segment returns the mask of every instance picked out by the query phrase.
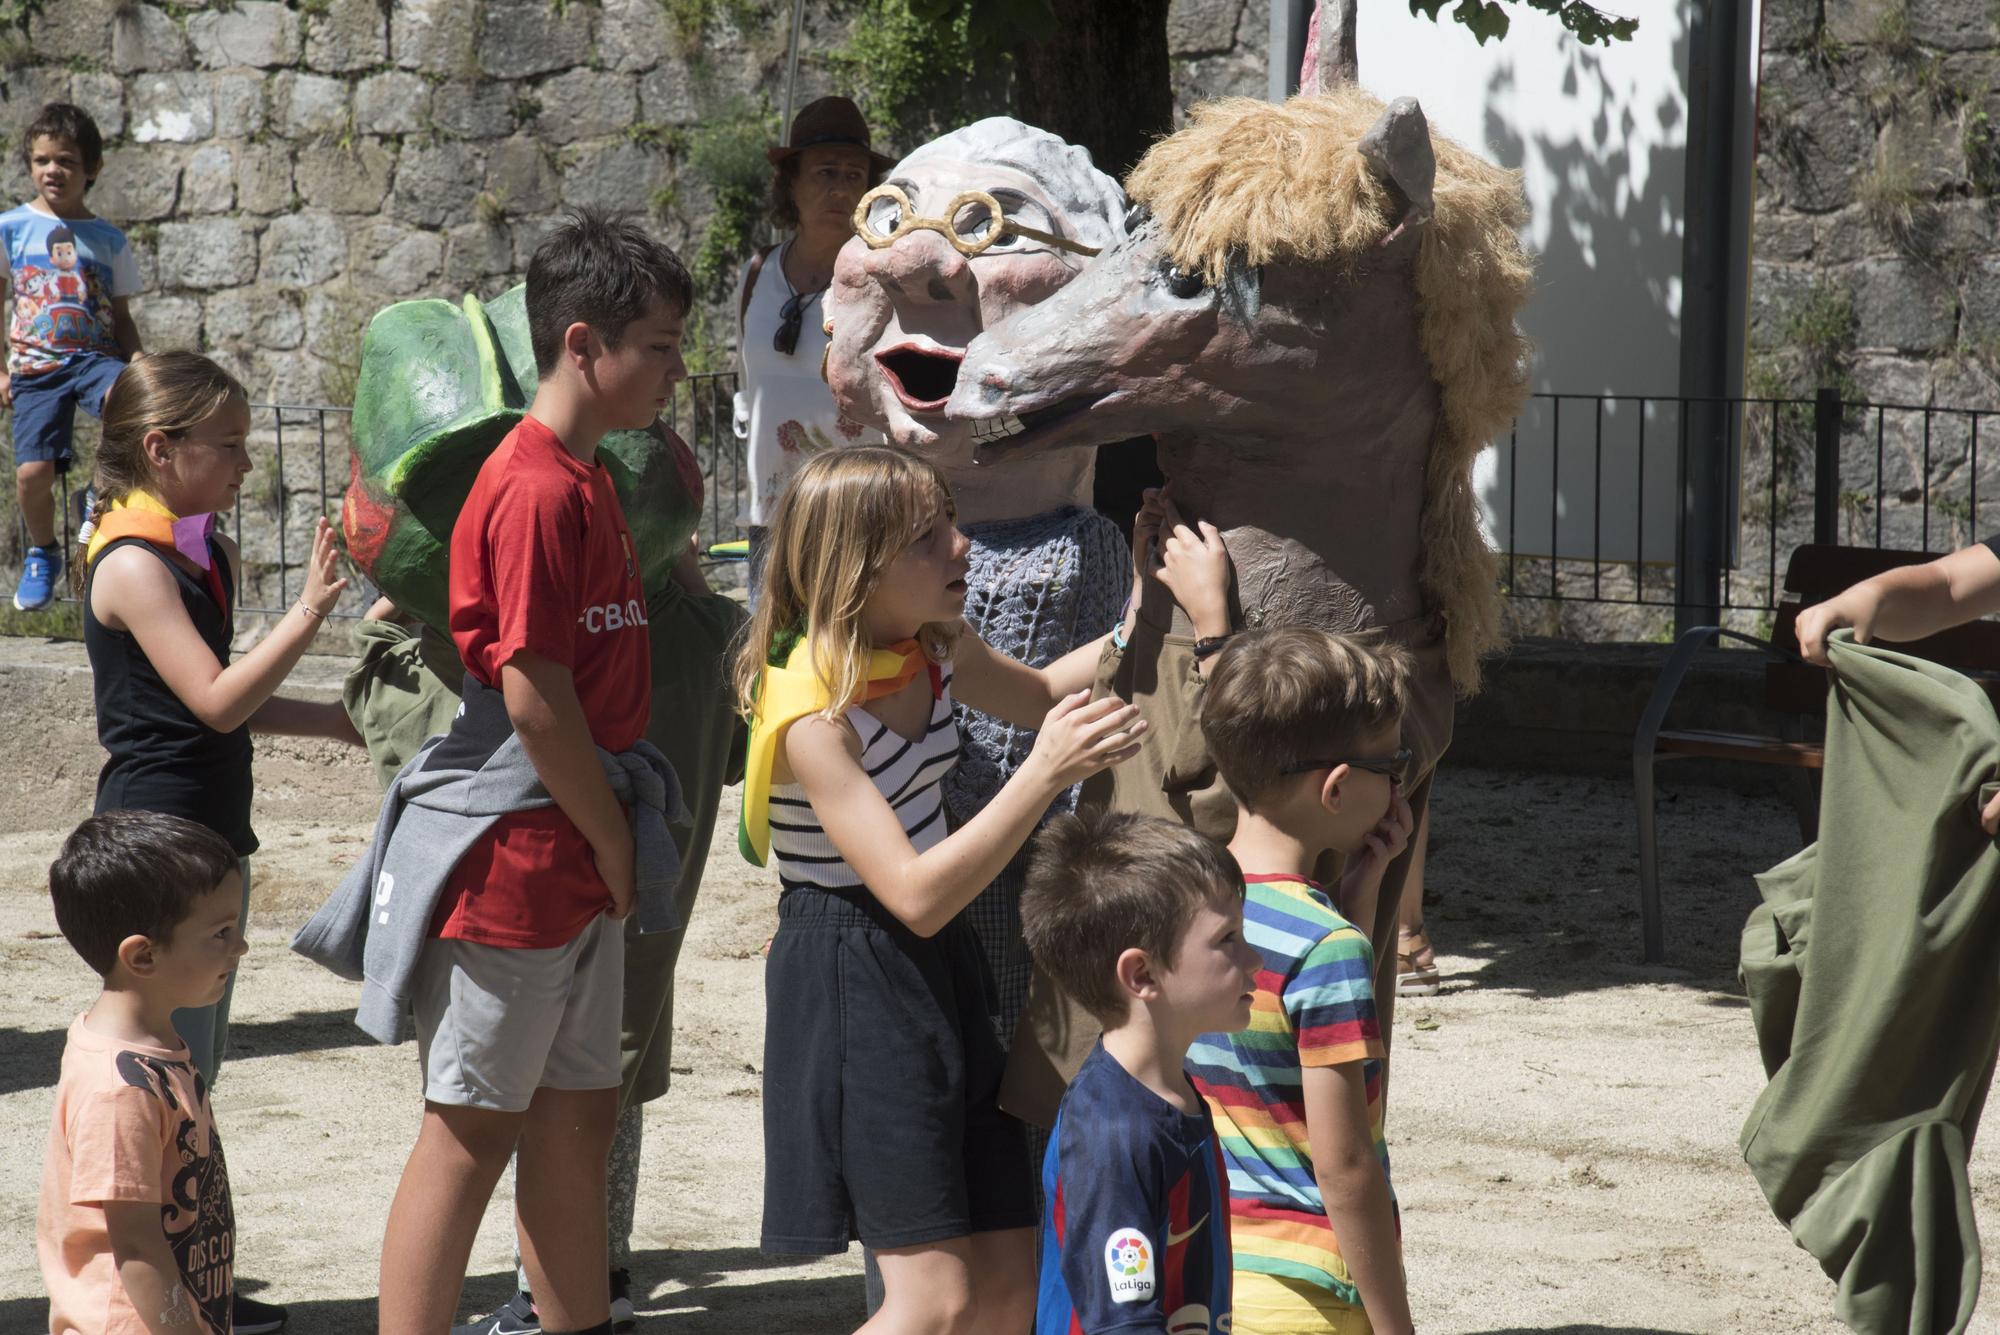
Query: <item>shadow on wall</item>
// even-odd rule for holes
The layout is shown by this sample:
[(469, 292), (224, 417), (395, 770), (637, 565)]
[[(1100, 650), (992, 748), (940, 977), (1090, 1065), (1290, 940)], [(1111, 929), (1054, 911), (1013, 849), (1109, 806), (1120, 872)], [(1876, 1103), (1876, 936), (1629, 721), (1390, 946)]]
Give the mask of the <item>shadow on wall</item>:
[[(1646, 17), (1651, 45), (1671, 43), (1671, 80), (1645, 50), (1585, 47), (1558, 30), (1523, 24), (1498, 48), (1483, 91), (1483, 141), (1494, 160), (1521, 171), (1530, 214), (1525, 241), (1537, 258), (1536, 290), (1521, 323), (1538, 348), (1532, 384), (1536, 392), (1673, 394), (1679, 378), (1682, 239), (1685, 204), (1685, 84), (1689, 47), (1686, 15), (1663, 6)], [(1590, 402), (1564, 405), (1558, 430), (1553, 404), (1534, 400), (1521, 415), (1511, 470), (1505, 444), (1482, 458), (1476, 485), (1494, 537), (1505, 550), (1588, 558), (1600, 544), (1604, 559), (1631, 560), (1642, 528), (1646, 560), (1672, 560), (1679, 417), (1673, 404), (1649, 405), (1644, 426), (1644, 476), (1640, 471), (1640, 405), (1607, 403), (1602, 421), (1601, 476), (1597, 414)], [(1567, 126), (1517, 108), (1575, 107), (1578, 120)], [(1640, 495), (1649, 498), (1642, 525), (1638, 508)], [(1552, 89), (1545, 85), (1555, 66), (1561, 71)]]

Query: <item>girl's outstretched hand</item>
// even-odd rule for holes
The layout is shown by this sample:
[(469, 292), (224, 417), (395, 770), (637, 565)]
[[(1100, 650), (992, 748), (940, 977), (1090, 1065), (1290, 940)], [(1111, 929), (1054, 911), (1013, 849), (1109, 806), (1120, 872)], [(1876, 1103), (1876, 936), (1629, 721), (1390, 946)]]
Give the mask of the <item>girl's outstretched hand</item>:
[(1166, 534), (1158, 578), (1168, 587), (1201, 634), (1225, 634), (1229, 624), (1228, 598), (1232, 567), (1229, 554), (1216, 527), (1202, 520), (1193, 530), (1183, 520), (1170, 501), (1163, 501), (1162, 532)]
[(315, 528), (312, 553), (307, 564), (305, 584), (301, 594), (301, 602), (321, 619), (332, 612), (349, 581), (338, 575), (339, 552), (331, 523), (325, 516), (321, 516)]
[(1398, 784), (1394, 789), (1390, 806), (1382, 819), (1367, 837), (1362, 848), (1348, 860), (1343, 880), (1352, 877), (1378, 876), (1407, 848), (1414, 826), (1412, 811)]
[(1087, 689), (1065, 697), (1046, 716), (1025, 766), (1039, 766), (1054, 786), (1064, 789), (1102, 770), (1136, 755), (1148, 724), (1138, 716), (1138, 708), (1112, 696), (1092, 701)]

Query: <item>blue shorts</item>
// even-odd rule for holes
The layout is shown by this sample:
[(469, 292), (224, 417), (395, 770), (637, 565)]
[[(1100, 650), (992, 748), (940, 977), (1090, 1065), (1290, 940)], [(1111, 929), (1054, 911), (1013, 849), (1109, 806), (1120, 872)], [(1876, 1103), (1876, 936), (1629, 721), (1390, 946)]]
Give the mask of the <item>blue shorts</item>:
[(13, 450), (16, 464), (55, 461), (59, 472), (66, 472), (71, 462), (74, 409), (79, 402), (94, 416), (101, 417), (104, 401), (127, 362), (99, 352), (87, 351), (73, 354), (52, 369), (30, 374), (16, 374), (11, 380), (13, 399)]

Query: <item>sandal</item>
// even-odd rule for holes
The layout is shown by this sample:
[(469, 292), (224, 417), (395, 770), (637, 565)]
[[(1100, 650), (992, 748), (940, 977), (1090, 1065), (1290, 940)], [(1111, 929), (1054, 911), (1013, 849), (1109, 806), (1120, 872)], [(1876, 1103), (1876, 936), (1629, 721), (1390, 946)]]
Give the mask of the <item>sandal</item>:
[(1441, 991), (1440, 974), (1433, 947), (1422, 927), (1412, 932), (1399, 929), (1396, 992), (1402, 996), (1435, 996)]

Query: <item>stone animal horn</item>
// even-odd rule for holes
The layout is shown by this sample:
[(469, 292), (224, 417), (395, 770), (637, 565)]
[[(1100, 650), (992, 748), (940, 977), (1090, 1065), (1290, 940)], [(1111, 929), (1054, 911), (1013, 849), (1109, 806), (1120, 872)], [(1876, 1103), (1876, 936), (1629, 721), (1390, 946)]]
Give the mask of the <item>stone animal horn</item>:
[(1436, 162), (1425, 115), (1415, 98), (1401, 97), (1391, 102), (1359, 143), (1360, 152), (1382, 178), (1395, 184), (1411, 203), (1408, 220), (1423, 221), (1432, 217)]

